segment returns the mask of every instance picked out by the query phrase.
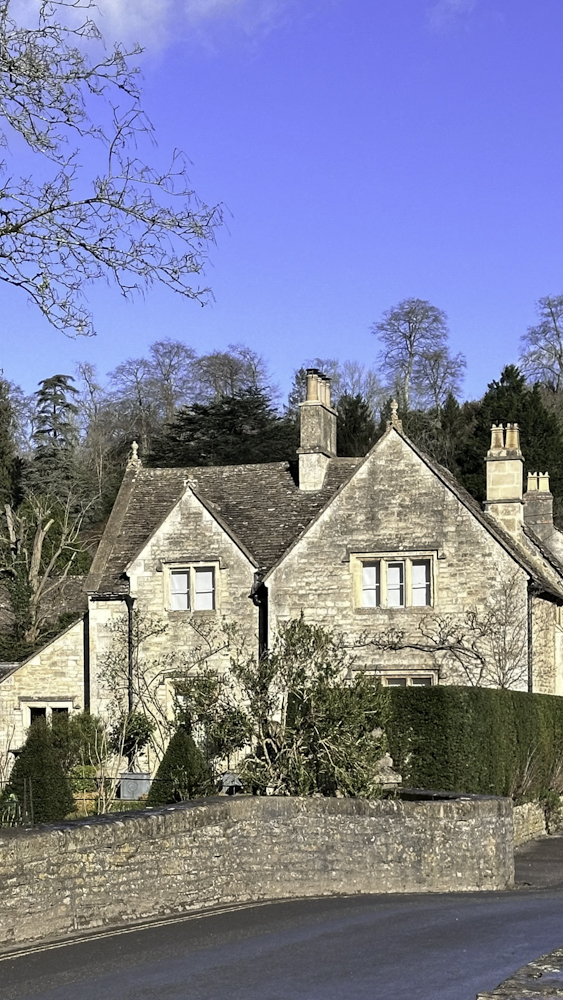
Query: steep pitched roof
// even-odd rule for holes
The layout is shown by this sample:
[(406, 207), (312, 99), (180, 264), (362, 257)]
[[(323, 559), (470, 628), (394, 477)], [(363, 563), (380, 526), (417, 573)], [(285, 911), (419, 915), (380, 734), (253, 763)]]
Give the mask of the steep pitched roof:
[[(396, 432), (443, 483), (529, 575), (536, 586), (542, 591), (563, 601), (563, 567), (559, 568), (557, 561), (552, 555), (548, 555), (539, 538), (524, 524), (521, 540), (517, 540), (507, 533), (495, 518), (485, 512), (479, 503), (455, 478), (451, 472), (417, 448), (405, 434), (395, 428)], [(379, 445), (379, 440), (372, 451)]]
[(518, 541), (506, 532), (457, 481), (451, 473), (424, 453), (398, 427), (391, 427), (364, 458), (338, 458), (330, 460), (323, 489), (313, 492), (302, 491), (297, 487), (295, 463), (286, 462), (218, 467), (174, 468), (145, 468), (134, 462), (129, 464), (119, 494), (91, 569), (86, 588), (89, 593), (118, 596), (127, 594), (129, 589), (126, 569), (181, 498), (189, 483), (194, 493), (257, 567), (267, 573), (293, 548), (362, 464), (368, 461), (390, 433), (396, 433), (446, 487), (528, 574), (538, 590), (563, 601), (563, 569), (534, 533), (526, 528)]
[(323, 489), (313, 492), (302, 491), (297, 487), (295, 464), (285, 462), (217, 467), (150, 469), (130, 464), (90, 572), (87, 589), (90, 593), (119, 595), (128, 593), (128, 582), (124, 577), (126, 568), (179, 501), (189, 480), (195, 494), (253, 560), (258, 568), (267, 570), (276, 562), (351, 476), (362, 460), (355, 458), (337, 458), (330, 461)]

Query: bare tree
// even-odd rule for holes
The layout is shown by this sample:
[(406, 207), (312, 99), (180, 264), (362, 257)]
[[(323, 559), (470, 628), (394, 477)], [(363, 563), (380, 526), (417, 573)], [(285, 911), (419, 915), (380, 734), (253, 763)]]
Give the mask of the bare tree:
[(227, 351), (216, 351), (198, 358), (194, 365), (196, 385), (197, 402), (211, 401), (219, 397), (231, 397), (240, 392), (250, 389), (264, 389), (268, 388), (276, 394), (276, 389), (272, 385), (266, 362), (263, 357), (243, 344), (229, 344)]
[(416, 632), (393, 628), (379, 632), (376, 636), (362, 639), (360, 645), (368, 644), (382, 651), (412, 650), (432, 655), (443, 679), (448, 683), (459, 683), (474, 686), (505, 688), (520, 688), (524, 686), (527, 674), (527, 615), (526, 598), (522, 596), (520, 580), (517, 572), (501, 579), (495, 594), (482, 604), (459, 614), (451, 613), (437, 614), (423, 618), (418, 624)]
[[(63, 593), (65, 582), (73, 570), (82, 550), (79, 538), (86, 508), (82, 507), (78, 513), (75, 498), (69, 495), (64, 501), (48, 495), (29, 494), (16, 511), (9, 504), (5, 506), (6, 531), (0, 536), (0, 572), (15, 585), (11, 590), (26, 604), (22, 615), (28, 621), (24, 639), (32, 647), (36, 644), (47, 622), (53, 619), (53, 610)], [(22, 614), (22, 607), (17, 610)]]
[(426, 405), (430, 405), (434, 410), (441, 410), (449, 394), (456, 397), (459, 393), (466, 366), (466, 360), (463, 354), (459, 353), (454, 356), (450, 355), (449, 350), (442, 347), (422, 355), (419, 362), (419, 374), (420, 386), (418, 394)]
[(149, 382), (153, 392), (153, 396), (163, 420), (170, 421), (180, 405), (187, 405), (193, 401), (196, 383), (195, 368), (197, 364), (195, 350), (184, 343), (167, 338), (150, 345), (148, 365), (149, 371)]
[(449, 332), (445, 313), (424, 300), (410, 298), (403, 301), (383, 314), (382, 320), (375, 324), (372, 331), (380, 340), (382, 347), (378, 357), (381, 376), (389, 392), (396, 394), (402, 408), (406, 410), (413, 407), (436, 404), (436, 398), (442, 403), (448, 394), (457, 392), (465, 361), (461, 353), (451, 358), (447, 344)]
[(519, 362), (520, 369), (530, 382), (539, 382), (558, 393), (563, 389), (563, 295), (542, 297), (536, 305), (540, 323), (529, 328), (526, 334), (521, 337), (522, 351)]
[(305, 360), (302, 366), (294, 373), (293, 384), (288, 397), (288, 410), (296, 411), (299, 403), (305, 399), (306, 385), (306, 369), (317, 368), (331, 379), (331, 403), (336, 408), (342, 396), (360, 396), (367, 404), (374, 419), (377, 417), (378, 411), (385, 398), (385, 392), (375, 371), (360, 362), (346, 360), (342, 362), (336, 359), (318, 357)]
[(0, 116), (5, 128), (0, 133), (0, 147), (19, 149), (22, 140), (40, 161), (27, 177), (15, 177), (5, 161), (0, 167), (0, 280), (23, 290), (55, 327), (71, 335), (94, 333), (92, 318), (83, 300), (84, 286), (101, 278), (113, 281), (126, 298), (158, 281), (183, 296), (204, 302), (209, 291), (194, 284), (194, 279), (203, 269), (207, 248), (221, 219), (221, 209), (201, 204), (190, 187), (183, 155), (176, 150), (164, 169), (146, 164), (138, 151), (144, 140), (151, 140), (153, 129), (141, 107), (137, 70), (128, 63), (141, 49), (126, 51), (118, 44), (109, 55), (101, 44), (101, 35), (88, 13), (96, 5), (88, 0), (38, 0), (36, 27), (20, 27), (12, 15), (13, 0), (0, 0)]

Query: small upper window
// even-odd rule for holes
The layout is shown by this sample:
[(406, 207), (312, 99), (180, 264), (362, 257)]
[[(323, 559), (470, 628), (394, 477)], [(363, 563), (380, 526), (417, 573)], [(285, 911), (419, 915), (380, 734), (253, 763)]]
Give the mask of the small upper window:
[(365, 608), (384, 608), (395, 609), (417, 607), (430, 607), (433, 603), (432, 559), (412, 556), (401, 558), (364, 558), (354, 555), (352, 562), (356, 605)]
[(170, 570), (170, 611), (213, 611), (216, 605), (215, 584), (215, 568), (210, 566), (198, 567), (191, 567)]
[(404, 675), (396, 676), (388, 675), (383, 677), (384, 684), (388, 687), (400, 687), (415, 686), (413, 687), (431, 686), (435, 683), (432, 675)]

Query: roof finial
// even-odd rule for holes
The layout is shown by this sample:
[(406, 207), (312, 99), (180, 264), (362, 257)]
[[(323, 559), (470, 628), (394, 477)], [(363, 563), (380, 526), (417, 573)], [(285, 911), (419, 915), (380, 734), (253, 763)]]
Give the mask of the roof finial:
[(128, 459), (128, 466), (141, 467), (142, 463), (138, 453), (138, 443), (134, 440), (131, 445), (131, 452)]
[(398, 415), (398, 404), (396, 399), (392, 399), (390, 404), (391, 416), (390, 420), (387, 421), (387, 428), (392, 427), (402, 432), (402, 422)]

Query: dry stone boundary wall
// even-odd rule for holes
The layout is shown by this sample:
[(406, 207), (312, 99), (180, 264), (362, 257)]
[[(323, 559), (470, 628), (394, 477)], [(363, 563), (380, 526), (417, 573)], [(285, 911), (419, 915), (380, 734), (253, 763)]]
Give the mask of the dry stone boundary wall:
[(261, 798), (241, 797), (192, 802), (152, 812), (136, 812), (29, 829), (0, 830), (0, 943), (6, 947), (22, 942), (63, 936), (70, 932), (171, 915), (220, 904), (333, 894), (505, 889), (513, 884), (513, 808), (509, 799), (471, 797), (445, 801)]

